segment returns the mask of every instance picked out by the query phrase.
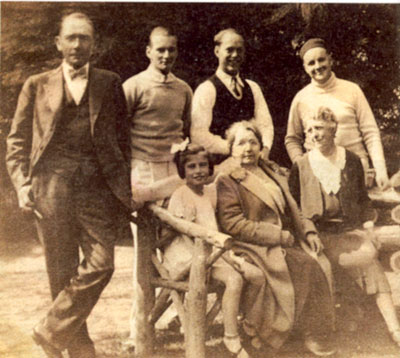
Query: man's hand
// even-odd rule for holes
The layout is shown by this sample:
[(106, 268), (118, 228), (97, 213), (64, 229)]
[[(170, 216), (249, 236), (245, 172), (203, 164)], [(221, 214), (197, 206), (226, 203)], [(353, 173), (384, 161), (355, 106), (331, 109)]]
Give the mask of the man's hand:
[(261, 151), (261, 158), (266, 161), (268, 161), (269, 157), (270, 149), (268, 147), (264, 146)]
[(32, 195), (31, 186), (24, 186), (19, 190), (18, 195), (18, 200), (19, 208), (25, 213), (32, 213), (34, 208), (34, 204)]
[(286, 247), (292, 247), (294, 244), (295, 239), (294, 238), (292, 234), (288, 231), (286, 230), (282, 230), (281, 233), (281, 246)]
[(321, 254), (323, 249), (324, 249), (323, 245), (319, 237), (316, 233), (308, 233), (306, 236), (306, 241), (310, 247), (312, 251), (316, 253), (317, 255)]

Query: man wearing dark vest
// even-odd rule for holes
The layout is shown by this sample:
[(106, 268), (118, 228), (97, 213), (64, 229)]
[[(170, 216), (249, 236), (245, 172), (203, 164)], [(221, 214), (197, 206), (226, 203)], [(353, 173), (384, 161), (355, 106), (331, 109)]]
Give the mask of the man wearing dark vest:
[[(62, 18), (56, 44), (63, 57), (63, 63), (57, 69), (29, 77), (21, 91), (7, 144), (7, 167), (18, 196), (19, 206), (24, 212), (34, 212), (39, 238), (43, 245), (53, 304), (45, 317), (33, 330), (33, 339), (50, 358), (61, 358), (63, 349), (67, 349), (70, 358), (95, 358), (95, 349), (87, 331), (86, 320), (112, 275), (114, 267), (114, 247), (119, 225), (125, 222), (130, 211), (131, 199), (129, 180), (129, 131), (126, 122), (126, 104), (119, 77), (115, 73), (94, 68), (89, 64), (94, 38), (93, 23), (84, 13), (74, 13)], [(83, 254), (83, 260), (79, 263), (79, 247)]]
[(245, 120), (254, 120), (262, 135), (263, 145), (262, 152), (264, 159), (268, 159), (269, 154), (273, 141), (274, 132), (273, 125), (269, 110), (260, 87), (253, 81), (241, 78), (239, 73), (240, 67), (244, 60), (245, 50), (243, 37), (234, 29), (229, 28), (219, 32), (214, 38), (215, 46), (214, 52), (219, 64), (216, 73), (207, 80), (199, 85), (194, 94), (192, 108), (192, 114), (191, 137), (193, 141), (204, 146), (206, 150), (213, 154), (217, 163), (229, 156), (229, 146), (224, 133), (233, 123)]

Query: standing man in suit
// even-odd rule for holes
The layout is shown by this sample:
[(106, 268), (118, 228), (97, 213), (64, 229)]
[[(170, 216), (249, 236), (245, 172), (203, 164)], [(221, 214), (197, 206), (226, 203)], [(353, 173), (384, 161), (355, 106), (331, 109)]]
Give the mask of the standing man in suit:
[[(92, 21), (84, 13), (73, 13), (62, 18), (56, 44), (63, 57), (62, 65), (56, 69), (29, 77), (22, 89), (7, 142), (7, 167), (18, 196), (19, 206), (24, 212), (35, 212), (39, 240), (43, 243), (48, 275), (53, 302), (46, 316), (33, 330), (33, 339), (43, 350), (49, 358), (61, 358), (63, 349), (67, 349), (70, 358), (95, 358), (95, 349), (87, 331), (86, 320), (112, 275), (114, 267), (114, 245), (122, 215), (128, 214), (131, 203), (128, 157), (129, 144), (125, 125), (126, 115), (126, 105), (119, 77), (114, 73), (92, 67), (89, 63), (94, 41), (94, 31)], [(83, 253), (83, 260), (79, 263), (79, 246)]]
[(241, 77), (239, 71), (245, 57), (245, 49), (243, 37), (233, 28), (221, 30), (214, 38), (215, 45), (214, 52), (218, 60), (218, 67), (216, 73), (199, 85), (194, 94), (193, 101), (191, 135), (193, 141), (202, 145), (208, 152), (213, 154), (217, 163), (227, 158), (230, 152), (229, 144), (225, 137), (225, 132), (233, 123), (245, 120), (254, 120), (257, 127), (262, 134), (262, 156), (267, 161), (273, 141), (274, 129), (270, 113), (262, 92), (258, 84), (253, 81)]

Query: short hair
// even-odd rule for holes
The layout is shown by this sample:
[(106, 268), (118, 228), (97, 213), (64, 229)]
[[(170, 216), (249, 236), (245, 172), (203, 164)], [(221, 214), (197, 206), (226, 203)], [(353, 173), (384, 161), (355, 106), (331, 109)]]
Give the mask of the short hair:
[(244, 42), (243, 37), (236, 29), (232, 28), (228, 28), (218, 32), (214, 37), (214, 42), (216, 46), (217, 46), (221, 45), (223, 38), (226, 34), (231, 33), (235, 34), (241, 37)]
[(157, 26), (153, 28), (149, 35), (148, 40), (148, 46), (152, 47), (151, 46), (151, 40), (153, 36), (168, 36), (175, 37), (177, 40), (177, 36), (176, 34), (171, 28), (163, 26)]
[(314, 117), (314, 120), (322, 121), (328, 124), (331, 128), (336, 128), (338, 123), (336, 117), (334, 113), (331, 109), (327, 107), (322, 106), (318, 108), (318, 109), (316, 117)]
[(232, 153), (232, 147), (237, 133), (240, 128), (250, 131), (255, 135), (259, 143), (261, 149), (263, 146), (262, 141), (262, 137), (261, 133), (257, 127), (253, 122), (247, 121), (240, 121), (231, 125), (226, 132), (226, 137), (229, 145), (230, 153)]
[(80, 12), (73, 12), (71, 13), (70, 13), (63, 15), (59, 23), (58, 34), (60, 34), (65, 21), (69, 18), (74, 18), (84, 20), (91, 26), (93, 35), (94, 35), (94, 25), (92, 21), (89, 17), (89, 16), (84, 13)]
[(188, 160), (190, 155), (195, 155), (204, 152), (207, 158), (209, 165), (209, 176), (213, 175), (214, 171), (214, 166), (213, 162), (210, 157), (209, 153), (207, 152), (203, 146), (193, 143), (189, 143), (183, 151), (179, 151), (175, 153), (173, 160), (177, 167), (178, 175), (179, 173), (180, 178), (185, 179), (185, 165)]

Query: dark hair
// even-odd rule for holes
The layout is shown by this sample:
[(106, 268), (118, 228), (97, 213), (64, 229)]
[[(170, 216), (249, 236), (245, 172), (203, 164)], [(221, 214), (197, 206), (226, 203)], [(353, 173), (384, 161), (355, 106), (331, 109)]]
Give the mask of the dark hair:
[(227, 129), (226, 133), (226, 137), (229, 144), (230, 153), (232, 153), (232, 147), (238, 130), (241, 128), (245, 129), (254, 133), (259, 143), (261, 148), (263, 147), (262, 136), (259, 130), (255, 124), (249, 121), (241, 121), (233, 124)]
[(58, 34), (60, 34), (64, 23), (67, 18), (74, 18), (84, 20), (91, 26), (93, 35), (94, 37), (94, 25), (92, 21), (89, 17), (89, 16), (82, 12), (71, 12), (63, 15), (59, 23)]
[(302, 45), (299, 51), (299, 55), (302, 60), (304, 59), (304, 56), (307, 51), (313, 48), (320, 47), (320, 48), (324, 48), (328, 54), (330, 54), (330, 50), (327, 44), (324, 39), (318, 38), (310, 38)]
[(213, 175), (214, 171), (214, 165), (212, 161), (210, 160), (210, 156), (206, 150), (201, 146), (197, 144), (193, 143), (189, 143), (183, 151), (179, 151), (175, 153), (173, 160), (177, 167), (178, 175), (179, 173), (180, 178), (184, 179), (185, 177), (185, 165), (188, 160), (189, 155), (195, 155), (199, 153), (204, 152), (208, 160), (209, 166), (209, 176)]

